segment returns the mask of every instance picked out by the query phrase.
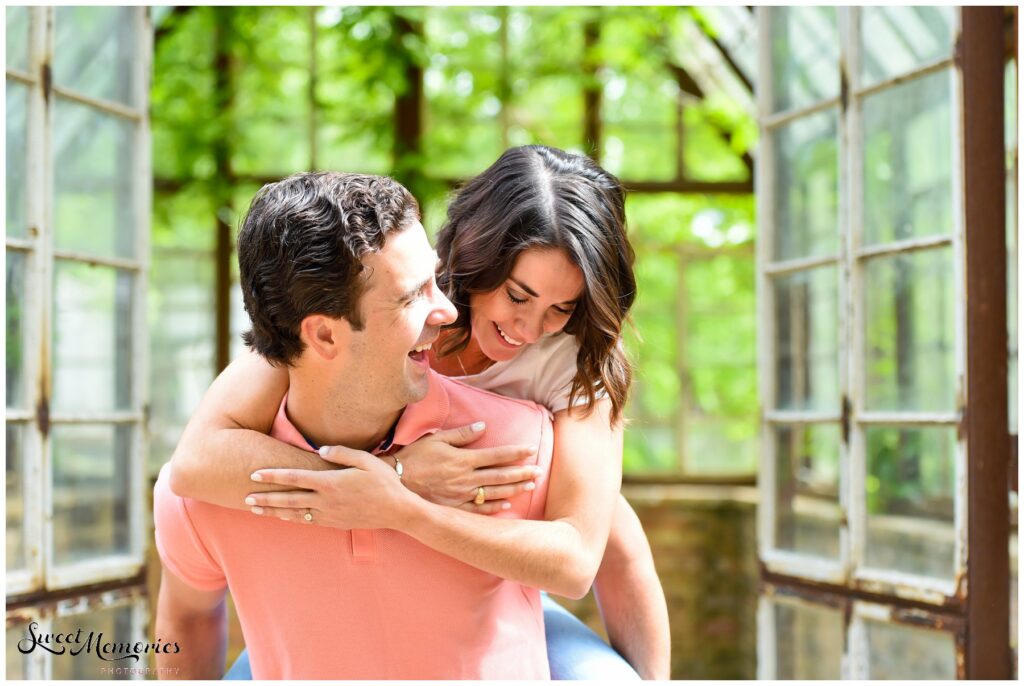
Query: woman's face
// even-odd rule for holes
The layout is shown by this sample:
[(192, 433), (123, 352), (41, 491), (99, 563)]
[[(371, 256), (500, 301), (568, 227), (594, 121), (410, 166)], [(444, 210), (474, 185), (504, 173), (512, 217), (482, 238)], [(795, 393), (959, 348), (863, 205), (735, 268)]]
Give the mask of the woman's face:
[(508, 279), (493, 291), (481, 294), (473, 294), (470, 298), (472, 337), (486, 357), (495, 361), (506, 361), (515, 357), (522, 349), (538, 340), (542, 335), (561, 331), (569, 321), (576, 303), (583, 293), (583, 276), (581, 270), (571, 262), (563, 250), (555, 248), (524, 250), (516, 259)]

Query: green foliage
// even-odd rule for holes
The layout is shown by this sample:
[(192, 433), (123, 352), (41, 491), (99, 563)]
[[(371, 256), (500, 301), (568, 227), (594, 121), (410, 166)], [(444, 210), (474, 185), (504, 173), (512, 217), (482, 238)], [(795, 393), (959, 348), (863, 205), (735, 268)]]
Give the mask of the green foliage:
[[(173, 190), (156, 195), (153, 246), (158, 252), (180, 247), (211, 251), (217, 215), (233, 227), (262, 180), (306, 169), (314, 162), (320, 168), (395, 174), (420, 198), (425, 224), (432, 234), (442, 224), (450, 188), (447, 181), (478, 174), (511, 145), (538, 143), (584, 152), (584, 89), (601, 90), (602, 164), (627, 182), (676, 178), (677, 105), (681, 94), (673, 70), (673, 38), (694, 15), (683, 7), (327, 7), (192, 7), (165, 14), (155, 54), (152, 112), (155, 176)], [(627, 470), (676, 470), (685, 451), (687, 465), (701, 472), (752, 472), (756, 409), (753, 313), (753, 200), (746, 196), (633, 195), (626, 207), (637, 256), (638, 297), (626, 345), (637, 365), (625, 458)], [(689, 178), (707, 181), (748, 179), (742, 155), (753, 148), (757, 129), (749, 115), (729, 99), (710, 93), (703, 102), (687, 101), (684, 123), (684, 159)], [(419, 149), (396, 153), (395, 101), (410, 88), (409, 67), (423, 69), (423, 133)], [(583, 30), (589, 21), (599, 26), (596, 44), (587, 49)]]

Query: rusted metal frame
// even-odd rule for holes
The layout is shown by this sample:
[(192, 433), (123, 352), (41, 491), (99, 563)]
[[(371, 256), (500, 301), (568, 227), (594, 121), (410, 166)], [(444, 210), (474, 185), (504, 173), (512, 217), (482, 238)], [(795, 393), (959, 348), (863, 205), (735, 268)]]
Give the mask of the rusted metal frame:
[(966, 325), (967, 340), (965, 418), (969, 460), (967, 484), (968, 518), (966, 678), (1007, 679), (1013, 674), (1009, 641), (1009, 560), (1008, 555), (1009, 515), (1005, 476), (1009, 453), (1007, 401), (1005, 190), (1003, 107), (1003, 44), (991, 38), (1003, 34), (1003, 9), (998, 7), (963, 7), (958, 59), (962, 71), (965, 252), (966, 285), (968, 294)]
[(855, 97), (862, 98), (867, 97), (876, 93), (944, 70), (953, 65), (953, 57), (945, 57), (897, 76), (882, 80), (862, 88), (854, 88), (852, 93)]
[(93, 97), (62, 86), (53, 85), (52, 92), (64, 99), (79, 104), (88, 106), (96, 110), (135, 122), (141, 121), (145, 115), (141, 111), (118, 102)]
[[(763, 568), (784, 577), (798, 577), (808, 581), (833, 584), (839, 586), (845, 583), (847, 576), (846, 569), (841, 559), (837, 558), (827, 558), (807, 553), (790, 550), (781, 547), (776, 536), (772, 548), (764, 551), (760, 556), (760, 563)], [(770, 522), (774, 533), (775, 518)]]
[(773, 130), (793, 121), (799, 119), (840, 106), (841, 102), (840, 96), (835, 96), (805, 106), (775, 113), (767, 114), (762, 122), (762, 129), (766, 132)]
[[(224, 126), (221, 134), (213, 144), (212, 149), (216, 171), (216, 177), (212, 186), (216, 210), (215, 219), (215, 374), (224, 369), (230, 361), (231, 323), (231, 267), (233, 256), (232, 228), (225, 220), (220, 208), (232, 204), (231, 191), (238, 180), (233, 173), (231, 158), (232, 127)], [(230, 46), (233, 27), (234, 7), (218, 7), (211, 10), (215, 13), (213, 37), (214, 49), (213, 65), (214, 77), (214, 96), (218, 101), (218, 110), (223, 121), (229, 122), (232, 116), (235, 93), (234, 61)]]
[(144, 411), (141, 408), (127, 411), (85, 414), (62, 414), (58, 412), (50, 412), (50, 425), (59, 424), (130, 424), (142, 422), (145, 416)]
[(957, 427), (960, 422), (960, 416), (957, 412), (942, 413), (862, 411), (857, 414), (857, 421), (861, 424), (869, 426), (946, 426)]
[(857, 259), (866, 259), (937, 248), (952, 245), (954, 237), (948, 235), (908, 239), (860, 248), (854, 253)]
[[(600, 164), (602, 156), (602, 128), (601, 124), (602, 90), (598, 75), (600, 66), (595, 56), (600, 38), (600, 24), (596, 17), (592, 16), (583, 23), (583, 72), (584, 78), (583, 95), (584, 101), (583, 144), (584, 148), (595, 162)], [(598, 12), (600, 8), (595, 8), (591, 11)]]
[(91, 266), (97, 266), (110, 267), (121, 270), (136, 273), (140, 272), (144, 269), (142, 259), (126, 258), (106, 257), (73, 251), (61, 250), (54, 249), (53, 254), (54, 259), (77, 262)]
[(757, 482), (756, 474), (742, 475), (696, 475), (656, 473), (633, 472), (623, 475), (623, 485), (684, 485), (713, 486), (717, 485), (726, 486), (755, 486)]
[[(151, 45), (151, 27), (147, 8), (137, 7), (132, 9), (131, 18), (136, 38), (133, 78), (136, 97), (135, 109), (143, 114), (134, 125), (129, 173), (134, 181), (131, 201), (135, 217), (133, 259), (102, 258), (52, 250), (52, 231), (50, 231), (50, 264), (53, 269), (56, 257), (133, 271), (131, 322), (123, 323), (131, 328), (131, 350), (123, 351), (131, 357), (131, 410), (126, 412), (98, 413), (89, 416), (65, 415), (60, 423), (125, 424), (131, 426), (131, 445), (127, 477), (128, 549), (126, 553), (55, 567), (54, 528), (53, 462), (49, 460), (45, 484), (45, 516), (44, 539), (48, 562), (45, 566), (45, 586), (51, 590), (104, 581), (121, 576), (131, 576), (145, 564), (144, 551), (148, 525), (145, 480), (146, 444), (145, 431), (146, 399), (148, 395), (148, 347), (146, 333), (146, 300), (151, 202), (148, 102)], [(47, 413), (45, 425), (57, 424), (58, 417)]]
[(36, 82), (36, 78), (29, 73), (10, 67), (6, 67), (6, 76), (12, 80), (18, 82), (28, 85), (32, 85)]
[(841, 415), (835, 412), (819, 411), (777, 410), (765, 410), (762, 415), (766, 421), (775, 424), (782, 424), (805, 425), (814, 424), (837, 423), (841, 420)]
[(146, 584), (146, 571), (144, 567), (131, 576), (123, 579), (87, 584), (50, 591), (40, 591), (8, 596), (6, 609), (9, 617), (22, 613), (27, 610), (54, 610), (58, 605), (84, 596), (119, 595), (124, 593), (133, 594), (138, 588), (145, 594)]
[[(756, 10), (758, 45), (759, 84), (756, 95), (759, 129), (759, 162), (755, 171), (759, 197), (757, 221), (758, 225), (756, 290), (757, 316), (757, 356), (759, 399), (762, 410), (760, 438), (762, 456), (758, 481), (759, 498), (761, 503), (757, 516), (758, 555), (761, 560), (775, 548), (776, 470), (775, 430), (765, 416), (765, 412), (774, 410), (776, 390), (774, 368), (775, 349), (774, 295), (770, 276), (765, 272), (763, 266), (771, 262), (771, 247), (777, 229), (774, 222), (774, 177), (768, 172), (773, 166), (775, 153), (773, 142), (765, 123), (771, 111), (771, 96), (773, 77), (771, 72), (770, 23), (769, 9), (761, 7)], [(759, 652), (775, 638), (773, 633), (759, 636)]]
[(21, 252), (32, 252), (35, 248), (35, 241), (31, 239), (17, 239), (8, 237), (6, 240), (6, 249)]
[(49, 162), (52, 137), (50, 110), (52, 103), (49, 74), (53, 45), (53, 8), (34, 7), (29, 9), (29, 70), (40, 77), (32, 80), (28, 98), (27, 135), (27, 216), (30, 250), (26, 261), (25, 296), (24, 346), (26, 351), (24, 373), (28, 414), (20, 461), (23, 483), (23, 514), (22, 529), (25, 540), (26, 569), (7, 575), (6, 590), (8, 594), (35, 590), (42, 586), (47, 560), (47, 547), (44, 540), (49, 491), (47, 481), (50, 472), (48, 424), (51, 370), (50, 348), (53, 238), (51, 229), (53, 176)]
[(961, 611), (961, 606), (955, 597), (944, 597), (941, 603), (933, 603), (917, 598), (898, 597), (876, 591), (870, 586), (851, 585), (813, 580), (801, 576), (779, 573), (762, 563), (761, 568), (761, 586), (769, 585), (807, 598), (828, 597), (845, 597), (852, 601), (856, 600), (890, 606), (899, 611), (917, 611), (942, 616), (944, 621), (948, 623), (960, 622), (966, 625), (966, 621)]
[(826, 266), (833, 266), (839, 262), (839, 256), (835, 254), (826, 255), (772, 262), (765, 264), (763, 268), (766, 274), (774, 277), (786, 275), (794, 273), (803, 272)]

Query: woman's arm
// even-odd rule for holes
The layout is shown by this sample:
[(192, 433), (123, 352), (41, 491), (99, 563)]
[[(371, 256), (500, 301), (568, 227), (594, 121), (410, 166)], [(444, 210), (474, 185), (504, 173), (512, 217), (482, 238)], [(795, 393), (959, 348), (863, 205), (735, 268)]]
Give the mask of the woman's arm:
[(282, 490), (273, 484), (256, 485), (248, 477), (259, 468), (282, 467), (322, 470), (338, 467), (314, 453), (297, 448), (267, 436), (289, 385), (286, 369), (273, 367), (258, 355), (247, 350), (231, 363), (212, 383), (186, 427), (172, 457), (169, 485), (175, 494), (235, 509), (249, 509), (244, 500), (254, 490)]
[[(337, 469), (340, 465), (268, 436), (288, 386), (287, 370), (273, 367), (261, 357), (247, 350), (227, 367), (212, 384), (185, 429), (172, 458), (170, 486), (175, 494), (234, 509), (250, 509), (244, 499), (255, 490), (285, 490), (275, 484), (254, 484), (249, 475), (258, 469), (287, 467), (317, 470)], [(438, 504), (456, 506), (486, 514), (499, 510), (504, 499), (526, 490), (536, 475), (530, 467), (500, 465), (523, 460), (529, 452), (522, 446), (504, 446), (481, 449), (463, 449), (459, 447), (480, 438), (486, 428), (467, 426), (430, 435), (398, 452), (405, 468), (404, 485), (412, 491)], [(485, 486), (489, 501), (483, 506), (467, 504), (478, 486)], [(355, 451), (339, 447), (342, 453)]]
[(670, 630), (666, 600), (654, 563), (650, 547), (639, 519), (625, 498), (620, 496), (615, 512), (607, 547), (593, 588), (611, 644), (637, 671), (644, 680), (666, 680), (670, 678)]
[(380, 461), (355, 454), (345, 456), (352, 469), (324, 474), (289, 469), (261, 473), (262, 480), (313, 491), (253, 494), (263, 514), (276, 516), (294, 514), (277, 508), (318, 510), (317, 523), (347, 528), (390, 528), (402, 531), (430, 547), (477, 568), (519, 583), (572, 598), (581, 598), (589, 591), (602, 559), (621, 482), (621, 427), (610, 428), (610, 401), (603, 399), (586, 419), (570, 418), (566, 410), (555, 415), (554, 447), (544, 522), (484, 517), (459, 509), (439, 506), (414, 496), (401, 486), (394, 472)]

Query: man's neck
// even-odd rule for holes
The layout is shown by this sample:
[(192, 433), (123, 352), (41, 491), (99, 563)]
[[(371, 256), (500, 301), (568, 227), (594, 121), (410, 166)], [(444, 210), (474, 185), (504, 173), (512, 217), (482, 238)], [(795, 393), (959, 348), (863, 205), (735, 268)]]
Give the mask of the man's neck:
[[(287, 417), (306, 439), (316, 446), (340, 445), (359, 450), (373, 451), (385, 438), (403, 411), (374, 411), (365, 397), (357, 392), (333, 393), (330, 385), (315, 377), (292, 368), (286, 409)], [(349, 386), (348, 391), (356, 390)]]

